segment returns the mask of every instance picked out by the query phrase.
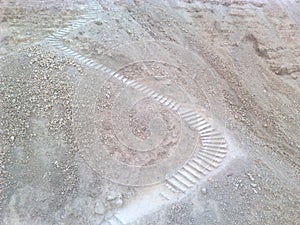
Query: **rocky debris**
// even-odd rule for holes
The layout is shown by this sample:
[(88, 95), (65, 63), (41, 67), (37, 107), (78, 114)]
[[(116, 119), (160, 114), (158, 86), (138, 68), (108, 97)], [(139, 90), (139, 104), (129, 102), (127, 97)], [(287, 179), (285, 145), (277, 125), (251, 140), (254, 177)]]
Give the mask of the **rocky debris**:
[[(2, 165), (7, 165), (10, 170), (18, 171), (22, 164), (27, 165), (26, 169), (21, 170), (23, 175), (19, 172), (15, 172), (14, 177), (17, 180), (19, 175), (27, 182), (31, 182), (29, 174), (37, 172), (35, 168), (39, 162), (42, 151), (37, 154), (34, 153), (34, 145), (38, 140), (42, 142), (49, 139), (49, 146), (54, 146), (58, 141), (62, 141), (68, 148), (62, 147), (60, 151), (64, 151), (64, 157), (52, 160), (53, 152), (47, 155), (51, 164), (46, 163), (38, 170), (41, 171), (49, 166), (51, 171), (45, 173), (44, 178), (54, 183), (46, 188), (53, 188), (48, 192), (53, 194), (57, 198), (56, 205), (62, 204), (68, 196), (76, 191), (78, 181), (76, 165), (73, 160), (76, 149), (71, 125), (72, 115), (72, 89), (68, 80), (69, 75), (63, 71), (66, 65), (70, 66), (73, 62), (66, 58), (62, 57), (57, 57), (52, 53), (43, 50), (41, 45), (24, 49), (24, 53), (19, 55), (16, 62), (15, 56), (9, 57), (8, 60), (15, 64), (14, 68), (4, 66), (1, 68), (0, 87), (0, 96), (2, 107), (0, 113), (1, 118), (0, 123), (2, 132), (1, 137), (1, 142), (3, 139), (3, 147), (6, 151), (5, 162), (1, 162)], [(24, 157), (18, 158), (15, 154), (13, 164), (9, 161), (11, 153), (17, 146), (22, 146)], [(34, 130), (34, 126), (40, 126), (34, 121), (48, 121), (47, 127), (41, 131)], [(60, 176), (60, 182), (55, 182), (56, 176)], [(47, 145), (43, 151), (47, 151)], [(43, 210), (42, 207), (37, 210)], [(51, 139), (48, 134), (53, 138)]]
[(194, 224), (193, 218), (191, 216), (191, 205), (185, 203), (179, 202), (181, 203), (176, 203), (171, 205), (168, 210), (167, 212), (167, 216), (168, 218), (167, 223), (168, 225), (179, 224)]
[(294, 73), (300, 72), (300, 65), (296, 64), (292, 64), (280, 65), (274, 64), (276, 65), (271, 65), (270, 68), (276, 75), (290, 75)]

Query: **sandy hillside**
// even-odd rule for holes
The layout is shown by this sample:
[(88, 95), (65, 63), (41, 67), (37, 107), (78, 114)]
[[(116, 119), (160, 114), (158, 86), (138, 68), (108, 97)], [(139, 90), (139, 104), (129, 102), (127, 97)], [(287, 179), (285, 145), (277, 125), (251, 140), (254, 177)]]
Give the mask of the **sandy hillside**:
[(202, 1), (184, 0), (154, 1), (48, 0), (38, 1), (0, 0), (0, 214), (0, 224), (11, 225), (85, 224), (136, 225), (165, 225), (292, 224), (300, 224), (300, 63), (300, 4), (299, 0), (249, 1)]

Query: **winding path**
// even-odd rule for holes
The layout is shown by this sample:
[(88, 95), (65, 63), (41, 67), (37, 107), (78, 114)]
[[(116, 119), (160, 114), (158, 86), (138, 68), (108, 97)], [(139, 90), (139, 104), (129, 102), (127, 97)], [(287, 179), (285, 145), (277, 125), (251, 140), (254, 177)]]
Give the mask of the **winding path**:
[[(80, 19), (75, 21), (70, 25), (52, 34), (46, 38), (46, 42), (50, 45), (61, 51), (65, 54), (74, 59), (80, 64), (101, 71), (118, 80), (126, 86), (134, 89), (158, 102), (164, 106), (177, 113), (187, 126), (199, 135), (202, 145), (194, 155), (176, 172), (167, 177), (164, 183), (153, 188), (146, 195), (142, 195), (139, 199), (127, 204), (124, 208), (119, 209), (114, 216), (105, 223), (110, 224), (126, 224), (134, 221), (144, 214), (156, 211), (163, 205), (172, 203), (183, 197), (189, 190), (193, 189), (202, 178), (215, 169), (220, 166), (227, 152), (227, 146), (226, 141), (222, 135), (217, 131), (196, 111), (191, 108), (184, 107), (173, 99), (166, 97), (157, 91), (136, 80), (129, 79), (123, 75), (114, 71), (106, 66), (98, 63), (94, 60), (83, 55), (64, 45), (62, 39), (66, 35), (87, 23), (94, 20), (100, 7), (95, 3), (92, 7), (88, 15), (84, 16)], [(149, 201), (154, 202), (153, 204), (149, 204)]]

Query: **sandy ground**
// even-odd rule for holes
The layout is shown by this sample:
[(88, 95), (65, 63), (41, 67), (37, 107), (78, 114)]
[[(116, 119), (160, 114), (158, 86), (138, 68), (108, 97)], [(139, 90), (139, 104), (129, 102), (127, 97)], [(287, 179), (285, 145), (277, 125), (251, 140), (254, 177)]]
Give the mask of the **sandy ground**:
[[(76, 224), (200, 225), (209, 224), (300, 224), (300, 43), (300, 2), (291, 0), (263, 1), (192, 1), (88, 1), (50, 0), (38, 1), (0, 0), (0, 176), (0, 222), (7, 225)], [(191, 126), (194, 117), (215, 128), (221, 136), (210, 138), (218, 149), (207, 149), (206, 131)], [(191, 175), (190, 183), (181, 183), (185, 165), (205, 165), (203, 174)], [(184, 107), (192, 108), (191, 113), (183, 111)], [(206, 154), (207, 159), (199, 158), (199, 154)], [(180, 185), (173, 185), (176, 180)]]

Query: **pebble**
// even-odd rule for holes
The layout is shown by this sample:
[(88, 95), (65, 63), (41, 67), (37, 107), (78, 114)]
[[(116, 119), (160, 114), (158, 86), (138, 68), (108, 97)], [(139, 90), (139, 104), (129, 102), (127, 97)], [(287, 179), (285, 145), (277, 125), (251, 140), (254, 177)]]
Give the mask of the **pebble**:
[(207, 194), (207, 190), (204, 186), (202, 189), (201, 187), (201, 191), (203, 195), (206, 195)]
[(251, 183), (250, 186), (254, 188), (258, 186), (257, 185), (256, 183)]
[(297, 76), (295, 75), (290, 76), (292, 77), (292, 79), (296, 80), (297, 78)]
[(121, 207), (123, 205), (123, 201), (121, 197), (120, 197), (116, 199), (115, 202), (116, 206)]
[(96, 214), (98, 214), (103, 215), (105, 211), (105, 207), (101, 201), (97, 201), (99, 202), (96, 202), (94, 210)]
[(254, 178), (252, 174), (251, 173), (247, 173), (247, 175), (251, 181), (254, 181)]

